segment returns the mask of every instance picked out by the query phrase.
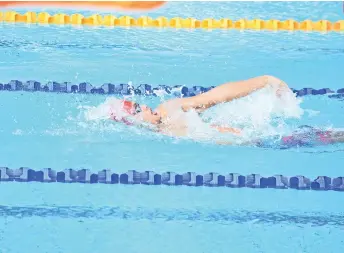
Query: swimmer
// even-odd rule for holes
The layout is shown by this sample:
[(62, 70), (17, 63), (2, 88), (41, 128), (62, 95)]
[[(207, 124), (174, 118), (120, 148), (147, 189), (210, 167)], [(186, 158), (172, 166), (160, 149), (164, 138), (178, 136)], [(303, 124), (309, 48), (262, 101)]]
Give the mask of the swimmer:
[[(231, 82), (220, 85), (204, 93), (191, 97), (171, 99), (159, 105), (155, 110), (145, 105), (141, 105), (128, 101), (123, 101), (123, 110), (127, 113), (129, 117), (121, 117), (121, 120), (116, 113), (110, 112), (111, 118), (117, 121), (121, 121), (127, 124), (130, 124), (130, 117), (134, 118), (134, 124), (143, 123), (147, 126), (148, 124), (155, 131), (172, 136), (188, 136), (188, 126), (186, 118), (187, 117), (186, 113), (191, 110), (193, 110), (200, 114), (206, 110), (216, 105), (244, 97), (254, 92), (266, 87), (275, 87), (277, 97), (283, 97), (283, 94), (287, 92), (292, 92), (284, 81), (272, 76), (261, 76), (247, 80), (235, 82)], [(240, 135), (241, 131), (242, 130), (228, 126), (211, 125), (211, 127), (219, 132)]]
[[(271, 87), (276, 91), (276, 96), (282, 99), (288, 93), (293, 93), (285, 82), (275, 77), (266, 75), (242, 81), (225, 83), (214, 88), (204, 93), (191, 97), (171, 99), (161, 104), (154, 110), (146, 105), (141, 105), (127, 100), (121, 101), (122, 108), (126, 116), (119, 117), (115, 112), (110, 110), (110, 118), (116, 121), (124, 123), (128, 125), (141, 125), (147, 127), (151, 130), (157, 132), (175, 137), (187, 136), (189, 129), (186, 112), (193, 110), (200, 114), (206, 110), (216, 105), (233, 101), (249, 95), (261, 89)], [(277, 136), (279, 142), (277, 145), (280, 148), (287, 148), (301, 146), (309, 146), (339, 143), (344, 143), (344, 131), (322, 131), (308, 126), (299, 128), (303, 131), (294, 132), (294, 135), (282, 137)], [(216, 131), (222, 133), (228, 133), (240, 136), (242, 130), (228, 126), (212, 125), (210, 127)], [(276, 147), (276, 141), (257, 140), (244, 144), (262, 147)], [(225, 141), (218, 141), (217, 144), (228, 145), (233, 144)], [(134, 119), (132, 122), (130, 116)]]

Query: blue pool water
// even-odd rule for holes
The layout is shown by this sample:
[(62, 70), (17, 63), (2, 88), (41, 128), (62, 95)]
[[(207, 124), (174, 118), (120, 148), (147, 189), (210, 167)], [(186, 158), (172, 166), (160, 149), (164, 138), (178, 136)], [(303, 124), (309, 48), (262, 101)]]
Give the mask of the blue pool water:
[[(325, 192), (261, 189), (203, 188), (144, 186), (18, 183), (0, 183), (0, 253), (27, 252), (145, 252), (337, 252), (343, 251), (343, 217), (341, 192)], [(0, 82), (7, 82), (11, 79), (49, 81), (89, 82), (93, 84), (131, 82), (135, 85), (142, 83), (176, 85), (180, 84), (209, 86), (266, 74), (273, 75), (285, 80), (291, 87), (299, 89), (305, 87), (343, 89), (344, 38), (342, 33), (267, 32), (247, 31), (190, 31), (184, 30), (80, 28), (13, 24), (1, 24), (0, 43)], [(131, 169), (142, 170), (206, 173), (212, 171), (221, 173), (236, 172), (243, 174), (258, 173), (268, 176), (278, 174), (292, 176), (301, 174), (311, 178), (323, 175), (334, 177), (343, 175), (342, 169), (344, 144), (284, 150), (231, 146), (218, 146), (214, 144), (172, 139), (147, 133), (134, 128), (128, 129), (112, 122), (86, 120), (84, 114), (91, 107), (104, 103), (104, 96), (15, 92), (0, 92), (0, 123), (0, 164), (12, 168), (25, 166), (37, 169), (48, 167), (58, 170), (69, 168), (88, 168), (95, 172), (108, 167), (121, 173)], [(333, 21), (342, 19), (341, 2), (265, 3), (192, 3), (174, 2), (148, 15), (155, 17), (162, 15), (202, 18), (245, 18), (313, 20), (326, 19)], [(281, 117), (284, 131), (305, 124), (323, 128), (344, 128), (343, 101), (321, 96), (308, 96), (299, 101), (303, 114), (296, 118)], [(247, 115), (253, 123), (261, 122), (262, 117), (271, 114), (259, 114), (269, 110), (268, 101), (257, 98), (255, 106), (217, 108), (212, 114), (235, 117), (234, 109), (240, 114)], [(133, 97), (131, 98), (155, 107), (164, 97), (147, 98)], [(246, 111), (254, 107), (256, 111), (252, 115)]]

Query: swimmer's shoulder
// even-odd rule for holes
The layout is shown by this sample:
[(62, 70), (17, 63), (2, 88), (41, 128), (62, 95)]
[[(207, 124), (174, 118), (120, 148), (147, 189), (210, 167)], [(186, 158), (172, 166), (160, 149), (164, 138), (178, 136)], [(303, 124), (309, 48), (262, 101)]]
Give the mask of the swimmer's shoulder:
[(159, 105), (155, 110), (155, 112), (159, 113), (159, 114), (162, 118), (166, 118), (170, 115), (175, 113), (181, 110), (182, 102), (182, 98), (175, 98), (177, 99), (172, 99), (165, 102)]
[(163, 123), (159, 125), (156, 132), (158, 132), (164, 135), (172, 137), (183, 137), (187, 135), (187, 128), (185, 127), (179, 127), (174, 125), (166, 124)]

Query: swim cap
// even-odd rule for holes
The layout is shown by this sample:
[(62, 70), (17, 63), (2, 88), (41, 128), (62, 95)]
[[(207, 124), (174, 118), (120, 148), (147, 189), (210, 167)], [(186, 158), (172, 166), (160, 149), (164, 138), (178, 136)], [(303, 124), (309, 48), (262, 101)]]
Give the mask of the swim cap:
[(123, 103), (123, 108), (122, 106), (123, 111), (131, 115), (133, 115), (136, 113), (136, 109), (135, 111), (136, 107), (135, 104), (137, 105), (137, 104), (133, 102), (131, 101), (124, 100)]
[(124, 117), (127, 115), (123, 115), (123, 113), (125, 114), (134, 115), (139, 112), (141, 112), (141, 108), (140, 108), (139, 104), (136, 103), (131, 101), (125, 100), (123, 100), (121, 110), (123, 112), (118, 112), (116, 113), (115, 111), (111, 110), (110, 114), (112, 119), (118, 122), (122, 122), (128, 125), (133, 125)]

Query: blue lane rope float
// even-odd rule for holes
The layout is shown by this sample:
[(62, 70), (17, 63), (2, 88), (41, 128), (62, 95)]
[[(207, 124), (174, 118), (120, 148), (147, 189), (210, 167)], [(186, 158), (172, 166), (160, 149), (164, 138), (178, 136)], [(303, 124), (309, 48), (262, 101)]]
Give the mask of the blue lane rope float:
[[(215, 87), (216, 86), (207, 87), (197, 86), (187, 87), (183, 85), (167, 86), (169, 85), (160, 85), (153, 88), (152, 85), (146, 84), (141, 84), (136, 87), (130, 84), (119, 84), (105, 83), (100, 86), (95, 86), (87, 82), (83, 82), (78, 84), (74, 84), (70, 82), (58, 82), (52, 81), (44, 84), (37, 81), (28, 81), (24, 82), (17, 80), (11, 80), (10, 82), (4, 84), (0, 83), (0, 91), (23, 91), (34, 92), (39, 91), (44, 92), (67, 93), (96, 94), (111, 95), (111, 94), (118, 95), (131, 95), (131, 94), (147, 96), (154, 96), (162, 92), (179, 97), (188, 97), (203, 93)], [(344, 98), (344, 88), (339, 89), (335, 92), (329, 88), (316, 89), (310, 88), (303, 88), (301, 89), (292, 89), (297, 96), (316, 95), (329, 95), (330, 98)]]
[(98, 172), (93, 172), (87, 169), (73, 170), (75, 169), (66, 169), (62, 171), (56, 171), (50, 168), (45, 168), (37, 171), (30, 168), (24, 167), (17, 169), (10, 169), (6, 167), (0, 167), (0, 182), (38, 182), (51, 183), (55, 182), (60, 183), (76, 183), (93, 184), (97, 183), (106, 184), (128, 184), (132, 185), (137, 184), (151, 185), (188, 186), (193, 186), (197, 187), (202, 186), (214, 187), (249, 188), (263, 188), (286, 189), (309, 190), (319, 190), (326, 191), (330, 190), (337, 191), (344, 191), (344, 177), (339, 177), (333, 178), (326, 176), (319, 176), (313, 180), (301, 175), (292, 177), (288, 177), (281, 175), (276, 175), (269, 177), (264, 177), (259, 174), (251, 174), (246, 176), (236, 173), (221, 174), (212, 172), (203, 175), (193, 172), (188, 172), (181, 174), (170, 172), (166, 172), (161, 174), (150, 171), (139, 172), (132, 170), (122, 174), (118, 174), (113, 172), (109, 169), (102, 170)]

